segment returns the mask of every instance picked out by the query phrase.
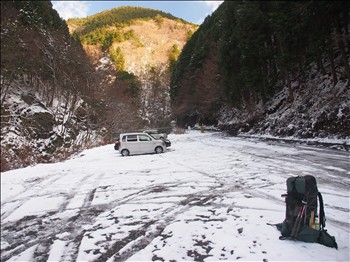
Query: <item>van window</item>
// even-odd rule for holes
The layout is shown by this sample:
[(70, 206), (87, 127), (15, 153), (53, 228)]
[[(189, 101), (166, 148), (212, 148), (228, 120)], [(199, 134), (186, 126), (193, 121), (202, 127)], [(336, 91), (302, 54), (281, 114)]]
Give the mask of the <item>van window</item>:
[(137, 142), (137, 135), (128, 135), (127, 137), (127, 141), (130, 142)]
[(146, 135), (139, 135), (139, 141), (151, 141), (150, 137), (149, 137)]
[(126, 141), (126, 137), (125, 134), (122, 138), (122, 142), (125, 142)]

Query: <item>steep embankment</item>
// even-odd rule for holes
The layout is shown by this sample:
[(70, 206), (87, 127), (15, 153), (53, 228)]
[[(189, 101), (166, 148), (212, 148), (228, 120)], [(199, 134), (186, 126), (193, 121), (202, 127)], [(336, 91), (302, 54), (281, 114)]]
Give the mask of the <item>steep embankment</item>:
[(208, 125), (216, 124), (221, 128), (235, 134), (242, 132), (265, 134), (276, 136), (294, 136), (306, 138), (331, 136), (341, 138), (350, 137), (350, 96), (349, 83), (350, 79), (349, 58), (349, 3), (340, 1), (307, 2), (233, 2), (225, 2), (209, 17), (208, 17), (185, 46), (173, 71), (171, 85), (171, 95), (174, 112), (179, 124), (183, 126), (201, 123)]
[(103, 107), (96, 102), (98, 97), (98, 77), (85, 55), (82, 47), (70, 38), (66, 24), (53, 9), (50, 1), (32, 2), (34, 1), (8, 2), (1, 2), (1, 171), (27, 166), (32, 164), (59, 161), (82, 149), (103, 143), (103, 113)]

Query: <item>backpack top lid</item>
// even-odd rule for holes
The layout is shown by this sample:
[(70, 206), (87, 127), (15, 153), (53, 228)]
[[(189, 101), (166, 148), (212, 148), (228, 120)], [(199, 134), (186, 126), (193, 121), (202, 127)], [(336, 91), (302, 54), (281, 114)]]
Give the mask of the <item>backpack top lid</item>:
[(287, 193), (296, 193), (300, 195), (311, 194), (317, 194), (318, 192), (316, 180), (314, 176), (308, 175), (304, 175), (306, 176), (289, 177), (287, 180)]

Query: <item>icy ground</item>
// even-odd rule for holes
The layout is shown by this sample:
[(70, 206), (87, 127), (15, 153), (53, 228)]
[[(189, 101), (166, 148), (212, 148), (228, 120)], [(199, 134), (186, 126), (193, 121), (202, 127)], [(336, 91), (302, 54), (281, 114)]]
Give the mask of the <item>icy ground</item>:
[[(122, 157), (110, 145), (87, 150), (74, 158), (61, 163), (40, 165), (1, 173), (1, 261), (184, 261), (215, 261), (219, 260), (264, 261), (349, 261), (349, 214), (350, 152), (299, 145), (261, 142), (257, 140), (225, 136), (220, 133), (201, 133), (197, 131), (190, 131), (182, 135), (169, 135), (173, 147), (163, 154)], [(276, 228), (266, 224), (282, 222), (285, 215), (285, 203), (281, 196), (286, 190), (285, 182), (288, 176), (315, 175), (318, 187), (324, 198), (328, 232), (336, 238), (339, 250), (314, 243), (307, 243), (288, 240), (279, 240), (280, 233)]]

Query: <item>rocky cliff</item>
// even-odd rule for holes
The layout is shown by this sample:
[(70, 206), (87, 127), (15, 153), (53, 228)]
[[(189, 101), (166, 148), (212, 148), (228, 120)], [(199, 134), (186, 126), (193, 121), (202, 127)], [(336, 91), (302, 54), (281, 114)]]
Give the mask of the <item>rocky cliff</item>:
[(98, 113), (104, 109), (99, 103), (97, 97), (98, 82), (95, 71), (80, 45), (71, 39), (65, 22), (61, 20), (49, 1), (20, 1), (16, 2), (1, 2), (1, 171), (41, 163), (60, 161), (82, 149), (104, 143), (103, 114)]

